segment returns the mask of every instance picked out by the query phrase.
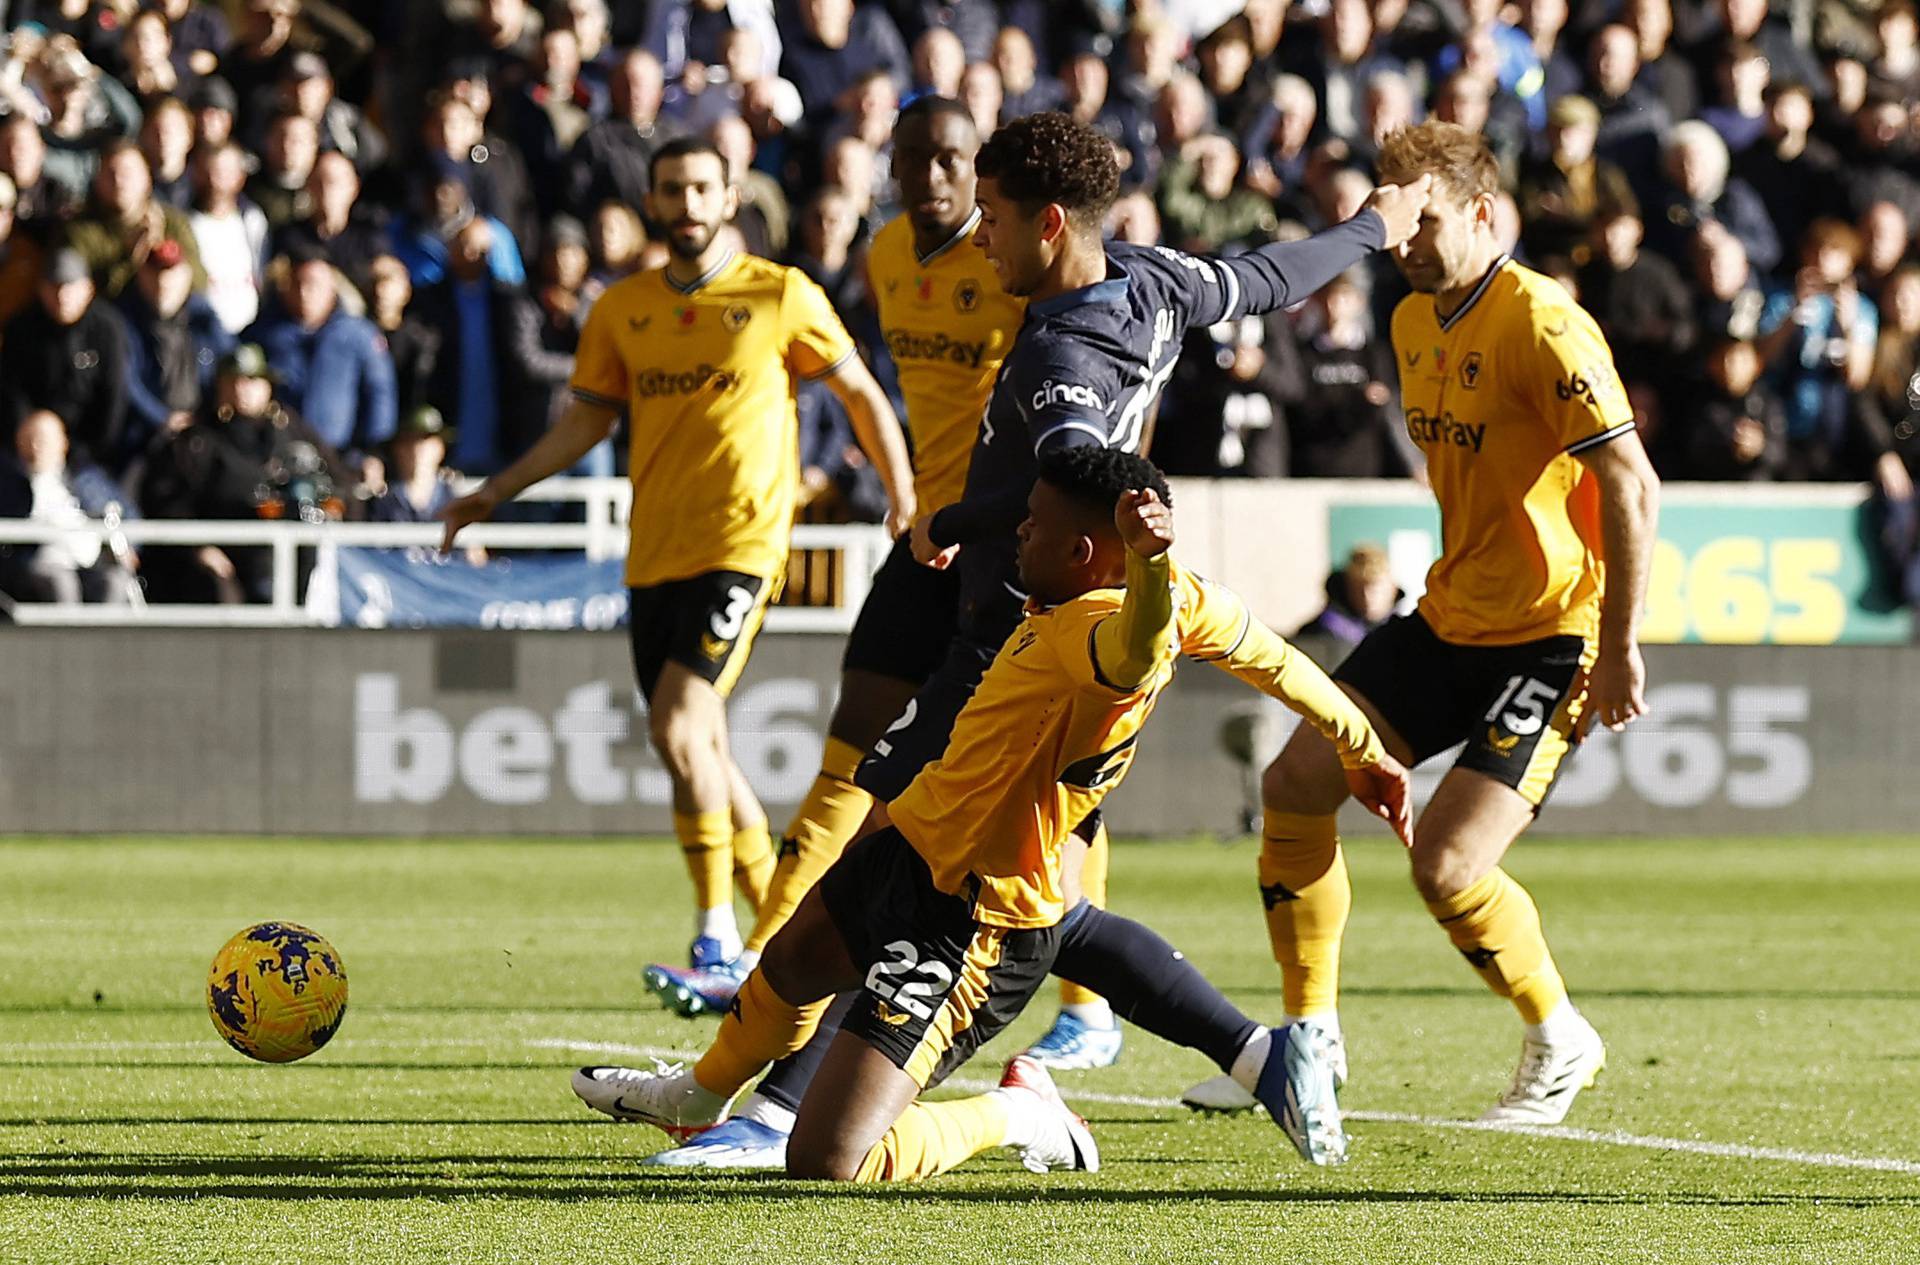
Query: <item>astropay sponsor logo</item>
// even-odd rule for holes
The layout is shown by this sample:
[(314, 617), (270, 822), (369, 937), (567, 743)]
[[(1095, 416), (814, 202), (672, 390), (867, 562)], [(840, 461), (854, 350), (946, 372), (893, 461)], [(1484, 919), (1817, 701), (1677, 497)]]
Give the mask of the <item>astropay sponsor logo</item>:
[[(550, 714), (522, 705), (501, 705), (458, 721), (431, 701), (407, 703), (399, 674), (371, 672), (356, 676), (354, 695), (354, 788), (356, 801), (366, 804), (435, 804), (462, 790), (491, 805), (522, 806), (569, 799), (585, 805), (635, 804), (665, 806), (671, 802), (671, 783), (646, 743), (645, 703), (633, 692), (599, 680), (570, 689)], [(728, 703), (732, 755), (761, 798), (778, 803), (797, 803), (812, 782), (821, 758), (822, 691), (817, 683), (803, 678), (775, 678), (743, 688)]]
[(1048, 379), (1032, 396), (1031, 407), (1035, 410), (1062, 404), (1067, 404), (1090, 409), (1104, 414), (1110, 407), (1093, 389), (1079, 384), (1063, 383)]

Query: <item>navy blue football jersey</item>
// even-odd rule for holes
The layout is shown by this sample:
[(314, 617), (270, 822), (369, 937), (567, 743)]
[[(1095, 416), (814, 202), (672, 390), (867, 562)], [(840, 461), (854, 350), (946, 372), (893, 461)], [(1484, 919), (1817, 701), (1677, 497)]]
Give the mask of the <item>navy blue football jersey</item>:
[(1272, 245), (1231, 258), (1191, 255), (1168, 248), (1109, 243), (1107, 276), (1102, 282), (1031, 303), (996, 381), (970, 460), (963, 498), (936, 514), (930, 532), (937, 544), (962, 546), (955, 564), (961, 568), (960, 633), (985, 645), (998, 645), (1018, 621), (1025, 600), (1015, 567), (1016, 535), (1038, 467), (1038, 456), (1051, 448), (1095, 444), (1139, 452), (1152, 410), (1174, 369), (1188, 328), (1292, 306), (1382, 246), (1385, 224), (1371, 211), (1304, 241)]

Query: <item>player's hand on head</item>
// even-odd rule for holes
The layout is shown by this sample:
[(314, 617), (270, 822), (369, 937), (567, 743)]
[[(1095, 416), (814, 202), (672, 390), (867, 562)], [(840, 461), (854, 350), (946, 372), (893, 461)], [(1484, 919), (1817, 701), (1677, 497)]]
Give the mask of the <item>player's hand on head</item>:
[(1174, 542), (1172, 515), (1170, 509), (1151, 488), (1124, 492), (1116, 503), (1115, 516), (1116, 527), (1128, 549), (1142, 557), (1151, 558), (1164, 553)]
[(1622, 651), (1600, 653), (1590, 674), (1585, 709), (1580, 721), (1580, 732), (1583, 736), (1596, 721), (1616, 733), (1651, 710), (1645, 698), (1645, 670), (1643, 657), (1636, 644)]
[(1418, 231), (1420, 220), (1430, 198), (1433, 178), (1430, 174), (1423, 174), (1405, 185), (1384, 185), (1376, 187), (1369, 196), (1362, 209), (1370, 209), (1379, 214), (1385, 225), (1384, 249), (1394, 249), (1411, 239)]
[(484, 485), (472, 493), (457, 499), (446, 506), (438, 516), (445, 525), (440, 551), (443, 555), (452, 553), (455, 537), (464, 527), (490, 518), (498, 505), (498, 495)]
[(1411, 792), (1408, 771), (1390, 755), (1383, 755), (1379, 763), (1362, 768), (1345, 770), (1345, 777), (1350, 792), (1368, 811), (1385, 821), (1404, 845), (1410, 848), (1412, 844)]

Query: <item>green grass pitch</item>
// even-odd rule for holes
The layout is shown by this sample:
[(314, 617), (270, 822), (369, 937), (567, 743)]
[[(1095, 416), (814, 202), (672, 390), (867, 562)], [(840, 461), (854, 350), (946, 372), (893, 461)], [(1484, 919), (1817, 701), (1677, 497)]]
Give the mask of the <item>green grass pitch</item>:
[[(671, 846), (604, 843), (278, 840), (0, 842), (0, 1261), (284, 1261), (1085, 1262), (1920, 1262), (1920, 848), (1911, 840), (1582, 841), (1523, 844), (1511, 868), (1537, 895), (1565, 975), (1611, 1046), (1611, 1068), (1568, 1120), (1573, 1136), (1535, 1137), (1445, 1127), (1479, 1113), (1504, 1085), (1518, 1051), (1516, 1022), (1457, 958), (1414, 897), (1396, 848), (1370, 838), (1351, 848), (1356, 897), (1345, 962), (1354, 1162), (1331, 1172), (1300, 1165), (1264, 1118), (1197, 1118), (1167, 1102), (1211, 1065), (1136, 1031), (1116, 1068), (1060, 1077), (1102, 1141), (1103, 1172), (1033, 1176), (996, 1154), (917, 1188), (835, 1189), (769, 1175), (657, 1174), (634, 1165), (659, 1135), (595, 1118), (572, 1098), (568, 1069), (625, 1047), (697, 1049), (711, 1025), (675, 1019), (641, 997), (640, 966), (685, 950), (687, 885)], [(217, 1040), (203, 1008), (204, 972), (214, 950), (240, 926), (272, 917), (307, 923), (337, 943), (353, 995), (342, 1033), (316, 1057), (291, 1066), (252, 1065)], [(1116, 849), (1114, 905), (1165, 932), (1252, 1014), (1274, 1018), (1281, 1004), (1252, 882), (1252, 847), (1193, 841)], [(1055, 999), (1049, 993), (960, 1077), (980, 1083), (1049, 1020)]]

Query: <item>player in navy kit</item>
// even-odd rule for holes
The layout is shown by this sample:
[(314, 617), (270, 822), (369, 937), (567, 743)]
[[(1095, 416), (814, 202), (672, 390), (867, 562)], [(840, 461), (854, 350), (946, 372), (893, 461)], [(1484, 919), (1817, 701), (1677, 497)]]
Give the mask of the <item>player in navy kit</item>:
[[(1355, 218), (1303, 241), (1272, 245), (1228, 259), (1102, 241), (1102, 224), (1119, 186), (1110, 142), (1062, 113), (1019, 118), (996, 132), (975, 157), (981, 222), (976, 237), (1007, 294), (1029, 299), (1026, 316), (999, 374), (975, 443), (962, 499), (916, 521), (910, 538), (915, 557), (927, 566), (959, 568), (960, 600), (957, 631), (944, 661), (860, 766), (855, 780), (877, 799), (875, 817), (945, 750), (956, 719), (1023, 613), (1027, 597), (1019, 586), (1016, 534), (1045, 453), (1088, 444), (1137, 452), (1188, 328), (1290, 307), (1375, 251), (1398, 246), (1417, 230), (1430, 182), (1378, 188)], [(1232, 1075), (1265, 1058), (1267, 1029), (1247, 1018), (1156, 932), (1079, 899), (1079, 860), (1098, 825), (1097, 813), (1076, 827), (1065, 867), (1068, 906), (1053, 972), (1107, 997), (1119, 1015), (1174, 1042), (1200, 1050)], [(652, 1158), (654, 1164), (743, 1166), (780, 1165), (793, 1109), (825, 1049), (838, 1013), (830, 1012), (818, 1036), (735, 1108), (735, 1132)]]

